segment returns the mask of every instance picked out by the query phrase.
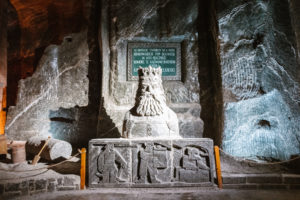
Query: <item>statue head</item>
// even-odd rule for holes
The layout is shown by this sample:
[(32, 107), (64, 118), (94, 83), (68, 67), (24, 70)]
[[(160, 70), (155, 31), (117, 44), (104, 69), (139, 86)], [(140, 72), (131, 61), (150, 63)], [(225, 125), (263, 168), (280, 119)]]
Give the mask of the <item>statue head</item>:
[(136, 113), (140, 116), (155, 116), (163, 114), (164, 110), (164, 108), (166, 105), (166, 99), (165, 97), (161, 79), (162, 71), (160, 67), (156, 68), (150, 66), (146, 68), (144, 68), (140, 67), (138, 73), (139, 71), (139, 86), (138, 90), (139, 96), (136, 103)]
[(108, 151), (112, 151), (114, 148), (114, 144), (110, 143), (109, 142), (106, 146), (106, 148)]
[(154, 144), (150, 142), (147, 142), (143, 145), (145, 145), (145, 151), (147, 152), (151, 152), (149, 151), (153, 150), (154, 146)]

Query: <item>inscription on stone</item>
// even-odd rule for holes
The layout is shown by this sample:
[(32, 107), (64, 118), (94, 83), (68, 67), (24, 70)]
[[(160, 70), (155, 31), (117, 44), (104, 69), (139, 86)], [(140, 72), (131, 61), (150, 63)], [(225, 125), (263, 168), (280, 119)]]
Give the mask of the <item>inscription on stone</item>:
[(180, 43), (140, 43), (128, 43), (128, 80), (138, 80), (138, 71), (139, 67), (146, 67), (150, 66), (155, 67), (161, 67), (162, 71), (162, 80), (181, 80), (181, 54)]

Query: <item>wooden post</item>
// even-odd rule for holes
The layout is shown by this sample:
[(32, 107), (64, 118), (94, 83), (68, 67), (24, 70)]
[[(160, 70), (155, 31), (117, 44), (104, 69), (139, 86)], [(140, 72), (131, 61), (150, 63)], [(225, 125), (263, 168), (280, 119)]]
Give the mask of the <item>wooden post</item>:
[(83, 148), (81, 150), (81, 169), (80, 173), (81, 179), (80, 188), (81, 190), (85, 189), (85, 185), (86, 169), (86, 150), (87, 149)]
[(6, 112), (4, 111), (0, 111), (0, 135), (4, 135), (5, 131), (6, 116)]
[(2, 109), (0, 110), (2, 110), (7, 107), (7, 94), (6, 87), (3, 88), (2, 103)]
[(6, 116), (6, 112), (5, 110), (7, 105), (6, 100), (6, 86), (4, 89), (3, 87), (2, 103), (0, 113), (0, 135), (3, 135), (5, 131)]
[(0, 154), (7, 154), (7, 143), (5, 133), (6, 114), (6, 112), (5, 110), (7, 105), (6, 102), (6, 88), (7, 87), (3, 88), (2, 103), (0, 113)]
[(222, 181), (221, 166), (220, 159), (219, 148), (218, 146), (214, 146), (215, 156), (216, 166), (216, 170), (218, 185), (219, 188), (222, 189)]

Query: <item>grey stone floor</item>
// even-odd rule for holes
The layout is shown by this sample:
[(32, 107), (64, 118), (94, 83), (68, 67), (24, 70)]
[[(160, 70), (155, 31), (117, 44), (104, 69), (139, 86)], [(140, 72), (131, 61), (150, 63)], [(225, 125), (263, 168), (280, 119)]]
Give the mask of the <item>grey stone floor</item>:
[(152, 199), (169, 200), (191, 200), (195, 199), (216, 200), (253, 200), (300, 200), (300, 190), (237, 190), (225, 189), (221, 190), (217, 189), (211, 189), (183, 188), (174, 188), (170, 189), (162, 188), (155, 188), (146, 189), (142, 188), (138, 189), (122, 189), (118, 188), (114, 189), (108, 188), (110, 189), (85, 190), (81, 191), (70, 191), (50, 193), (39, 194), (31, 196), (22, 197), (14, 198), (12, 199), (19, 200), (45, 200), (43, 199), (52, 200), (132, 200), (137, 199), (148, 200)]

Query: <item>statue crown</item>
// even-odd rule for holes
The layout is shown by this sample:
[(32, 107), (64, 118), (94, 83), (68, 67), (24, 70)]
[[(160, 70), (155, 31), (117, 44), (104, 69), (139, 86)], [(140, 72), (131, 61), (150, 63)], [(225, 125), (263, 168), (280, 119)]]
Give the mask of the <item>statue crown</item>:
[(141, 78), (141, 79), (146, 80), (146, 79), (154, 81), (158, 79), (159, 80), (161, 79), (162, 71), (161, 67), (155, 68), (151, 66), (145, 68), (139, 67), (139, 74)]

